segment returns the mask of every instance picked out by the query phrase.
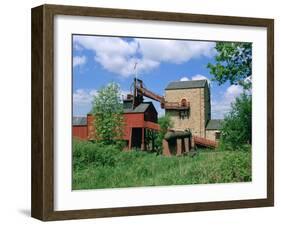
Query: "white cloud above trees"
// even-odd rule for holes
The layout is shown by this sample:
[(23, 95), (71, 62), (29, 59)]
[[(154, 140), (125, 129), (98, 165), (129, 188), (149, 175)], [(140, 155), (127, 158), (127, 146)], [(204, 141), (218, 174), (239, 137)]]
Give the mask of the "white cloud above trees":
[[(78, 112), (74, 112), (74, 115), (80, 115), (79, 112), (89, 112), (90, 111), (92, 107), (92, 103), (94, 99), (94, 98), (98, 93), (99, 92), (95, 89), (76, 89), (73, 93), (73, 107), (74, 111), (77, 110), (81, 110)], [(120, 98), (121, 100), (125, 98), (129, 92), (130, 91), (124, 90), (120, 90)], [(86, 113), (82, 114), (83, 115)]]
[(87, 36), (74, 36), (74, 46), (79, 47), (94, 51), (95, 55), (94, 60), (102, 66), (106, 70), (124, 77), (128, 77), (134, 75), (134, 66), (137, 61), (137, 70), (140, 74), (148, 72), (158, 67), (162, 62), (178, 64), (187, 62), (194, 58), (198, 58), (203, 56), (210, 57), (214, 55), (214, 50), (215, 42), (188, 41), (145, 39), (131, 39), (130, 41), (116, 37), (115, 38), (109, 37)]
[(86, 105), (91, 104), (92, 101), (94, 96), (97, 95), (97, 90), (91, 89), (93, 90), (77, 89), (73, 94), (73, 103), (79, 105)]
[(225, 114), (226, 114), (230, 111), (231, 107), (231, 103), (232, 103), (235, 101), (236, 97), (240, 96), (243, 92), (243, 88), (241, 86), (237, 85), (232, 85), (228, 87), (224, 93), (222, 93), (221, 98), (218, 100), (212, 100), (211, 104), (212, 118), (221, 119), (223, 119)]

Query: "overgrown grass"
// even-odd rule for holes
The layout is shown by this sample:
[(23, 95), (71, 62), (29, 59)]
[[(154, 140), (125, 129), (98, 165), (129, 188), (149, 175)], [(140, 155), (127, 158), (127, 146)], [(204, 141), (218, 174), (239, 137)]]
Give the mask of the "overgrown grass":
[(89, 189), (106, 188), (129, 187), (172, 185), (197, 184), (234, 182), (242, 182), (251, 181), (251, 154), (248, 147), (248, 151), (215, 151), (201, 150), (195, 155), (190, 155), (179, 157), (167, 157), (153, 153), (148, 153), (136, 150), (129, 152), (122, 152), (115, 146), (104, 146), (90, 142), (78, 141), (74, 141), (73, 154), (73, 189)]

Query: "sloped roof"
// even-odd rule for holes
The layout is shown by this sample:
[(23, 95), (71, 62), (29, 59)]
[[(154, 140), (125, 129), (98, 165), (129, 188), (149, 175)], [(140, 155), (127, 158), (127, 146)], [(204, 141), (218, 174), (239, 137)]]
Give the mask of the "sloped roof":
[(184, 89), (195, 88), (204, 88), (207, 82), (207, 80), (205, 79), (203, 80), (198, 80), (182, 81), (176, 81), (170, 82), (166, 88), (164, 89), (167, 90)]
[(152, 103), (153, 102), (144, 102), (140, 104), (135, 108), (124, 109), (124, 113), (143, 113), (147, 110), (150, 105), (152, 105), (154, 107)]
[(87, 125), (87, 118), (82, 116), (73, 116), (72, 121), (72, 125)]
[(212, 119), (210, 120), (209, 120), (208, 124), (207, 122), (206, 130), (219, 130), (221, 129), (222, 121), (224, 120), (216, 119)]

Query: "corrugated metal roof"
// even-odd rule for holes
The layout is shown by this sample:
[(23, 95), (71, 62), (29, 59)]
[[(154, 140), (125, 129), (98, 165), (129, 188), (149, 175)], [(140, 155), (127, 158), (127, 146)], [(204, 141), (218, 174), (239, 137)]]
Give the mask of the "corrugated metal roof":
[(198, 88), (204, 88), (206, 83), (207, 83), (207, 80), (192, 80), (188, 81), (176, 81), (170, 82), (166, 88), (164, 89), (167, 90), (181, 89)]
[(140, 104), (135, 108), (134, 109), (132, 108), (128, 109), (124, 109), (124, 113), (144, 113), (152, 103), (153, 102), (144, 102)]
[(210, 120), (209, 120), (208, 124), (207, 122), (206, 130), (220, 130), (222, 125), (223, 120), (217, 119), (212, 119)]
[(73, 116), (72, 121), (72, 125), (87, 125), (87, 117), (79, 116)]

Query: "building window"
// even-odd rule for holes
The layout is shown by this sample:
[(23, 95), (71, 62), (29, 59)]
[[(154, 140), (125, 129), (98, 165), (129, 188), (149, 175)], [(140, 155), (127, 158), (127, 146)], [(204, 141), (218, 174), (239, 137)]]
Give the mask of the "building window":
[(179, 115), (180, 119), (184, 119), (187, 118), (188, 114), (189, 113), (185, 110), (181, 110), (183, 111), (179, 111)]
[(215, 132), (215, 139), (217, 140), (221, 139), (220, 138), (221, 133), (219, 132)]
[(186, 107), (187, 105), (187, 100), (186, 99), (182, 99), (181, 102), (181, 107)]

